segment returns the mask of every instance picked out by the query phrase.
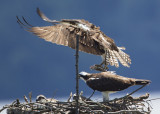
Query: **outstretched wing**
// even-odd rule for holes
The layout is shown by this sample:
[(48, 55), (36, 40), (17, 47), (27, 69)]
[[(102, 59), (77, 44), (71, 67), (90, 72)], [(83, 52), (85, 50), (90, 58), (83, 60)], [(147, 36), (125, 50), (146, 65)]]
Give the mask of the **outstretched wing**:
[[(99, 27), (97, 27), (93, 24), (83, 19), (62, 19), (62, 21), (60, 21), (52, 20), (45, 16), (45, 14), (41, 12), (39, 8), (37, 8), (37, 12), (40, 17), (45, 21), (49, 22), (53, 24), (58, 23), (67, 23), (73, 25), (77, 25), (75, 26), (81, 25), (82, 27), (82, 25), (87, 27), (88, 29), (89, 27), (89, 31), (86, 31), (88, 32), (88, 36), (86, 36), (87, 38), (85, 38), (83, 37), (81, 40), (82, 43), (87, 45), (89, 46), (93, 45), (93, 40), (98, 42), (99, 44), (100, 45), (107, 49), (114, 50), (118, 51), (118, 49), (114, 42), (114, 40), (113, 40), (107, 36), (102, 32), (101, 32)], [(85, 36), (83, 33), (86, 33), (81, 31), (84, 31), (83, 30), (79, 28), (80, 30), (80, 32), (78, 34), (82, 35), (80, 36)], [(64, 27), (64, 24), (63, 25)], [(88, 40), (90, 41), (87, 41)]]
[(105, 52), (104, 51), (100, 46), (99, 43), (95, 41), (89, 37), (87, 37), (87, 34), (83, 35), (81, 34), (84, 34), (83, 31), (80, 31), (76, 32), (76, 29), (67, 25), (63, 24), (57, 24), (53, 26), (37, 27), (33, 27), (32, 25), (28, 24), (26, 20), (23, 18), (22, 18), (25, 23), (23, 23), (17, 16), (17, 22), (24, 27), (27, 31), (31, 32), (41, 38), (46, 40), (47, 41), (58, 44), (58, 45), (62, 45), (70, 47), (74, 49), (75, 49), (76, 45), (76, 35), (78, 35), (80, 36), (79, 41), (79, 50), (84, 52), (96, 55), (101, 55)]
[(116, 45), (112, 39), (107, 36), (101, 31), (100, 32), (100, 28), (85, 20), (81, 19), (63, 19), (60, 21), (52, 20), (48, 18), (37, 8), (37, 12), (40, 17), (45, 21), (49, 22), (53, 24), (53, 26), (38, 27), (34, 27), (27, 23), (27, 21), (23, 18), (24, 23), (21, 22), (17, 16), (18, 22), (20, 24), (29, 31), (43, 39), (44, 39), (47, 41), (61, 45), (68, 46), (74, 49), (75, 49), (76, 41), (76, 35), (79, 35), (79, 50), (84, 52), (96, 55), (103, 55), (104, 60), (106, 60), (106, 63), (111, 65), (112, 66), (120, 67), (119, 66), (118, 60), (123, 66), (129, 67), (129, 64), (131, 64), (131, 60), (129, 55), (123, 52), (121, 48), (116, 46)]

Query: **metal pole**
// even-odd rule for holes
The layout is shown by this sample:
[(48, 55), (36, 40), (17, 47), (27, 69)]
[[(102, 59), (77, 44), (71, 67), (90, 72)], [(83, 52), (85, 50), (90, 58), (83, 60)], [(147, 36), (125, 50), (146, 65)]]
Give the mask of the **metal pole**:
[(75, 63), (76, 71), (76, 114), (79, 114), (79, 75), (78, 77), (79, 73), (78, 65), (79, 57), (79, 35), (76, 35), (76, 56), (75, 54), (76, 58), (76, 65)]

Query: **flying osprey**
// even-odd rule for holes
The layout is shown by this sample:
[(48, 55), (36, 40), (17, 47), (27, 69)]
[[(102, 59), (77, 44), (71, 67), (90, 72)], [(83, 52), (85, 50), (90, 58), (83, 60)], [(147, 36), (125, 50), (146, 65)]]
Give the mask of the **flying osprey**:
[(82, 79), (88, 86), (94, 90), (96, 90), (101, 92), (103, 96), (103, 101), (109, 101), (109, 94), (112, 93), (126, 89), (131, 86), (138, 85), (145, 85), (150, 83), (150, 81), (148, 80), (139, 79), (129, 78), (117, 75), (111, 71), (112, 72), (106, 71), (108, 72), (95, 73), (93, 74), (85, 72), (80, 72), (79, 75), (80, 79)]
[(46, 40), (47, 41), (61, 45), (68, 46), (74, 49), (75, 49), (76, 45), (76, 36), (78, 35), (80, 36), (79, 41), (79, 49), (80, 51), (96, 55), (98, 55), (102, 56), (102, 63), (98, 66), (102, 66), (105, 65), (107, 69), (107, 65), (109, 65), (119, 67), (119, 65), (118, 60), (124, 66), (129, 67), (129, 64), (131, 64), (131, 60), (129, 55), (121, 51), (126, 49), (123, 47), (117, 47), (115, 43), (111, 38), (107, 36), (101, 31), (99, 27), (97, 27), (93, 24), (85, 20), (81, 19), (63, 19), (60, 21), (52, 20), (48, 19), (37, 7), (37, 12), (40, 17), (45, 21), (49, 22), (53, 24), (52, 26), (36, 27), (31, 26), (33, 25), (28, 24), (26, 20), (23, 17), (23, 20), (26, 24), (20, 21), (20, 20), (17, 16), (17, 22), (25, 28), (27, 29), (27, 31), (31, 32), (41, 38)]

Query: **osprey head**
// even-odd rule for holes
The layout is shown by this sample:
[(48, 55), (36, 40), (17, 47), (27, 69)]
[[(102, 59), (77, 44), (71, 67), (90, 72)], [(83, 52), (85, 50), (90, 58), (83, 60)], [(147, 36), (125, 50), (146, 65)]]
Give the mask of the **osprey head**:
[(91, 75), (88, 73), (83, 71), (79, 73), (79, 78), (86, 82), (87, 79), (89, 79), (88, 75)]

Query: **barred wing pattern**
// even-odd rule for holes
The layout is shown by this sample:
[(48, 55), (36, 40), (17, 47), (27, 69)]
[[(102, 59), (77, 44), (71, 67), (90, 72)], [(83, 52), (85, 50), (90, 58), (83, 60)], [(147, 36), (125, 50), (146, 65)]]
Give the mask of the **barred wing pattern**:
[(120, 67), (119, 66), (119, 61), (123, 66), (130, 67), (129, 64), (131, 64), (131, 60), (129, 55), (123, 52), (122, 50), (125, 50), (120, 47), (118, 47), (118, 51), (108, 49), (107, 51), (106, 58), (106, 62), (112, 66)]

